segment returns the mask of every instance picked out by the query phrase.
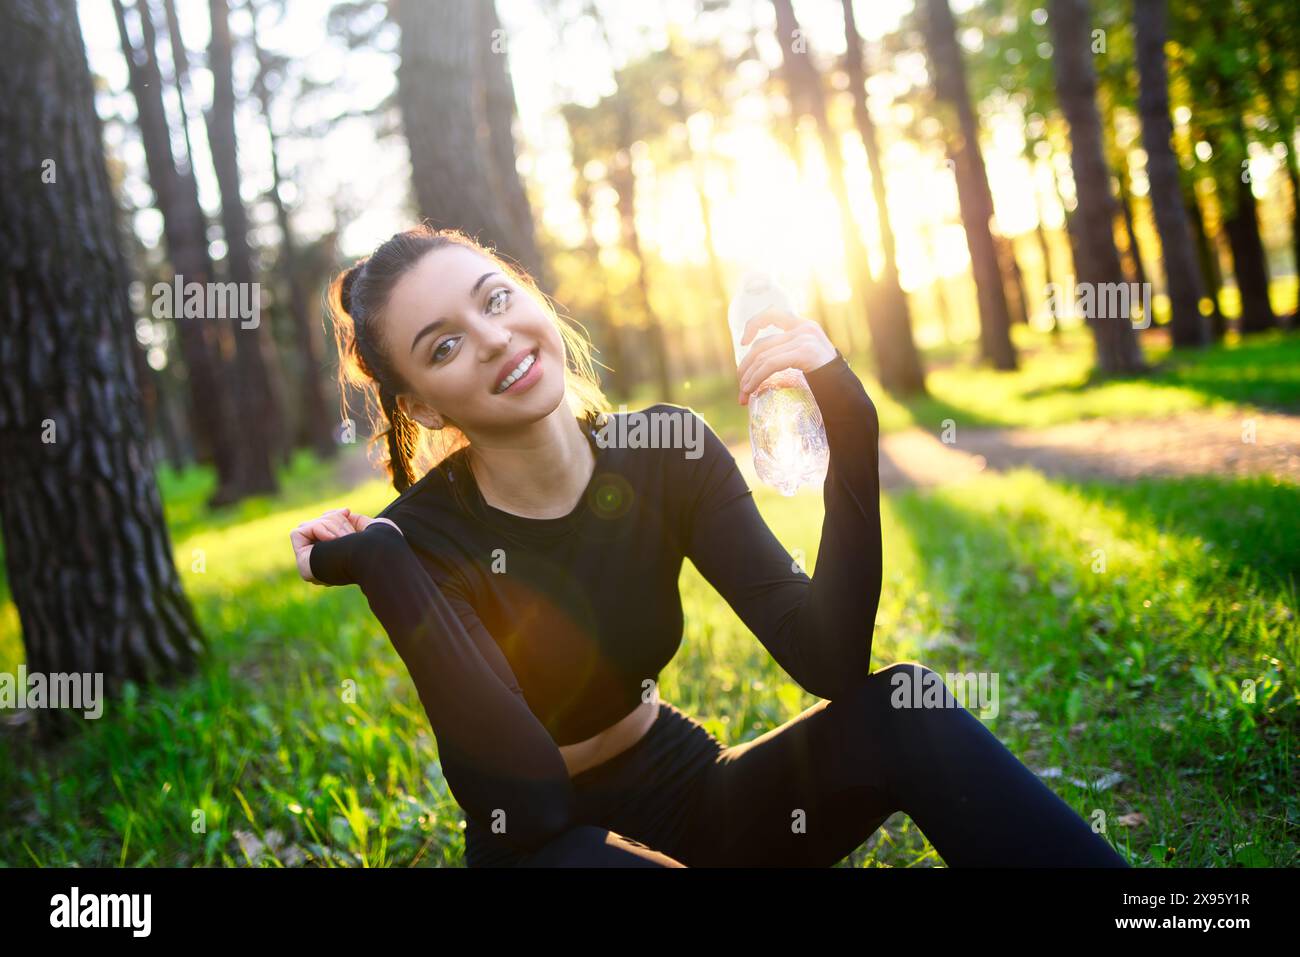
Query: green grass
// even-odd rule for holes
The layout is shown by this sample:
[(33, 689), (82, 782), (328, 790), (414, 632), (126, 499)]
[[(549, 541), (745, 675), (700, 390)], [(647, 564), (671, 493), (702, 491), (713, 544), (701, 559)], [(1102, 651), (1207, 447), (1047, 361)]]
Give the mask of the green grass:
[[(1266, 480), (1191, 479), (1114, 485), (1052, 481), (1022, 470), (933, 491), (889, 495), (884, 511), (886, 569), (873, 665), (917, 659), (941, 672), (994, 671), (1000, 673), (1001, 713), (989, 726), (1029, 767), (1063, 769), (1047, 783), (1083, 815), (1104, 813), (1109, 837), (1138, 865), (1297, 864), (1297, 595), (1299, 488)], [(34, 753), (21, 730), (7, 729), (0, 753), (0, 865), (177, 865), (460, 866), (464, 823), (440, 772), (426, 718), (404, 667), (355, 588), (319, 588), (297, 579), (287, 534), (301, 520), (342, 504), (372, 515), (394, 496), (380, 481), (349, 491), (329, 485), (328, 470), (297, 461), (283, 501), (259, 501), (212, 521), (197, 510), (210, 480), (201, 474), (162, 477), (178, 565), (212, 647), (200, 676), (174, 687), (134, 690), (51, 755)], [(662, 677), (661, 694), (705, 723), (726, 744), (749, 740), (816, 702), (783, 674), (731, 610), (688, 563), (681, 580), (686, 622), (684, 646)], [(809, 491), (787, 499), (761, 486), (756, 492), (763, 514), (787, 548), (803, 548), (814, 571), (821, 519), (820, 495)], [(935, 851), (905, 816), (897, 815), (847, 862), (855, 867), (940, 863)], [(0, 622), (0, 663), (22, 660), (16, 617), (10, 604)], [(1124, 776), (1104, 791), (1072, 785), (1114, 771)], [(1106, 571), (1093, 572), (1097, 548), (1105, 551)], [(1143, 823), (1127, 828), (1118, 822), (1136, 811)]]

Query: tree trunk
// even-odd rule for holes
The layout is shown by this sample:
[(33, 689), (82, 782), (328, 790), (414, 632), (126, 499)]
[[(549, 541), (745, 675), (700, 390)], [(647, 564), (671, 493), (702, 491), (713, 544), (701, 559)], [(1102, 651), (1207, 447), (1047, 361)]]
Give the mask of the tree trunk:
[(1029, 320), (1029, 298), (1024, 284), (1023, 275), (1015, 254), (1014, 242), (1011, 237), (994, 234), (995, 249), (998, 254), (1000, 271), (1003, 275), (1012, 322), (1027, 325)]
[(416, 197), (421, 214), (436, 228), (457, 228), (529, 269), (539, 268), (533, 233), (520, 233), (509, 210), (515, 185), (503, 190), (495, 183), (517, 177), (512, 160), (508, 170), (503, 168), (504, 145), (493, 145), (492, 122), (497, 123), (496, 143), (504, 141), (499, 128), (502, 96), (493, 92), (495, 121), (486, 115), (481, 67), (483, 57), (501, 58), (489, 48), (501, 38), (479, 32), (483, 24), (477, 5), (457, 0), (389, 0), (389, 15), (400, 28), (398, 95), (410, 155)]
[[(845, 267), (854, 302), (864, 311), (875, 355), (878, 375), (883, 385), (892, 391), (903, 386), (896, 381), (899, 373), (889, 352), (891, 341), (888, 330), (883, 324), (885, 309), (877, 294), (877, 288), (871, 273), (867, 252), (852, 212), (844, 176), (842, 155), (836, 135), (829, 123), (821, 79), (808, 56), (806, 39), (802, 41), (803, 52), (795, 50), (794, 39), (801, 34), (790, 0), (773, 0), (777, 22), (777, 38), (783, 54), (783, 72), (791, 103), (791, 124), (797, 140), (797, 121), (802, 116), (811, 116), (816, 126), (832, 192), (835, 197), (844, 254)], [(856, 323), (850, 323), (851, 334)]]
[(719, 371), (730, 372), (735, 362), (734, 348), (727, 319), (729, 300), (722, 264), (717, 254), (714, 238), (712, 207), (707, 195), (702, 173), (697, 169), (695, 176), (696, 194), (700, 209), (709, 266), (709, 275), (716, 303), (716, 319), (708, 323), (711, 333), (708, 337), (712, 343), (716, 365)]
[[(1295, 125), (1293, 119), (1277, 107), (1275, 101), (1270, 101), (1273, 108), (1273, 116), (1278, 125), (1286, 156), (1285, 167), (1291, 191), (1293, 207), (1291, 224), (1292, 232), (1293, 267), (1296, 275), (1300, 277), (1300, 165), (1297, 160), (1295, 144)], [(1300, 316), (1300, 307), (1295, 315)]]
[[(1248, 167), (1248, 138), (1242, 116), (1246, 106), (1231, 74), (1214, 57), (1205, 57), (1205, 99), (1212, 106), (1214, 122), (1206, 123), (1205, 138), (1212, 150), (1211, 168), (1215, 171), (1215, 183), (1222, 215), (1223, 229), (1229, 244), (1241, 310), (1237, 329), (1242, 334), (1276, 328), (1277, 320), (1270, 303), (1267, 265), (1259, 230), (1256, 201), (1249, 180)], [(1206, 23), (1218, 37), (1227, 33), (1223, 9), (1212, 5), (1205, 9)]]
[(301, 372), (299, 384), (300, 410), (296, 445), (312, 449), (322, 459), (333, 459), (339, 450), (333, 435), (334, 417), (328, 413), (320, 372), (325, 365), (319, 328), (313, 321), (300, 271), (298, 244), (282, 194), (283, 179), (279, 161), (279, 139), (272, 120), (271, 97), (267, 82), (270, 67), (268, 59), (257, 40), (255, 14), (250, 37), (259, 66), (254, 85), (263, 112), (269, 140), (272, 183), (269, 195), (275, 210), (281, 236), (279, 256), (284, 283), (289, 292), (289, 310), (292, 318)]
[[(1208, 128), (1194, 127), (1198, 136), (1210, 145), (1213, 157), (1209, 165), (1218, 201), (1222, 226), (1221, 237), (1227, 239), (1227, 257), (1232, 260), (1232, 269), (1238, 292), (1241, 311), (1237, 331), (1244, 333), (1272, 328), (1277, 324), (1268, 295), (1268, 279), (1262, 243), (1260, 239), (1255, 199), (1249, 183), (1243, 177), (1243, 163), (1246, 157), (1244, 129), (1238, 118), (1230, 130), (1230, 143), (1226, 144), (1218, 134)], [(1212, 81), (1217, 88), (1221, 82)]]
[[(1053, 288), (1057, 285), (1052, 261), (1050, 246), (1045, 228), (1043, 224), (1043, 210), (1040, 193), (1035, 183), (1034, 190), (1034, 197), (1036, 217), (1035, 233), (1043, 266), (1043, 288)], [(1052, 321), (1050, 332), (1054, 335), (1059, 335), (1059, 323), (1055, 316), (1051, 316)]]
[[(9, 585), (19, 614), (29, 673), (102, 673), (105, 697), (115, 697), (125, 679), (149, 684), (192, 672), (203, 649), (202, 635), (180, 583), (159, 496), (131, 351), (134, 325), (93, 91), (74, 0), (47, 0), (41, 3), (8, 4), (0, 24), (0, 87), (20, 94), (0, 99), (0, 425), (0, 512)], [(53, 736), (68, 729), (71, 710), (38, 709), (38, 727)]]
[(571, 147), (570, 155), (574, 171), (575, 199), (579, 208), (584, 230), (583, 249), (589, 265), (589, 277), (596, 285), (596, 307), (600, 345), (608, 347), (608, 355), (602, 347), (600, 359), (608, 371), (602, 374), (607, 393), (612, 391), (620, 401), (628, 399), (636, 372), (630, 367), (631, 353), (627, 341), (628, 329), (616, 321), (616, 311), (611, 304), (608, 277), (600, 258), (600, 248), (596, 238), (594, 225), (592, 185), (585, 172), (594, 155), (589, 129), (594, 109), (569, 103), (560, 110), (568, 130)]
[(609, 304), (608, 285), (600, 259), (600, 248), (595, 236), (590, 185), (578, 167), (575, 171), (577, 199), (581, 212), (584, 229), (584, 250), (590, 263), (592, 280), (599, 285), (599, 327), (603, 330), (610, 349), (612, 368), (610, 375), (616, 397), (624, 401), (630, 396), (631, 371), (628, 367), (622, 329), (615, 320), (614, 311)]
[[(954, 338), (952, 325), (953, 317), (952, 311), (945, 288), (946, 280), (944, 276), (936, 271), (931, 284), (931, 294), (934, 300), (934, 309), (939, 319), (945, 344), (951, 346), (954, 342)], [(919, 233), (926, 257), (932, 263), (939, 262), (939, 254), (934, 239), (935, 224), (931, 222), (922, 222)]]
[[(1288, 68), (1294, 61), (1293, 41), (1294, 13), (1281, 4), (1262, 6), (1270, 15), (1255, 19), (1253, 27), (1267, 56), (1257, 71), (1258, 81), (1271, 115), (1277, 124), (1279, 140), (1284, 147), (1286, 158), (1285, 167), (1292, 194), (1292, 247), (1295, 273), (1300, 277), (1300, 167), (1295, 148), (1295, 97), (1289, 94), (1286, 79)], [(1290, 320), (1293, 328), (1300, 317), (1298, 308)], [(1256, 5), (1256, 13), (1261, 12), (1261, 5)]]
[(793, 120), (802, 115), (810, 115), (816, 124), (840, 220), (840, 229), (845, 251), (845, 264), (855, 301), (864, 309), (881, 384), (890, 392), (900, 395), (915, 394), (924, 390), (924, 379), (906, 318), (906, 299), (893, 299), (889, 290), (878, 285), (872, 278), (867, 252), (853, 215), (844, 174), (844, 163), (837, 136), (829, 120), (821, 78), (808, 55), (806, 41), (796, 48), (795, 39), (801, 36), (801, 29), (795, 17), (791, 0), (773, 0), (777, 23), (777, 38), (783, 54), (783, 74), (790, 96)]
[[(663, 325), (656, 315), (650, 301), (648, 276), (635, 215), (636, 193), (636, 182), (629, 150), (621, 147), (610, 169), (610, 181), (616, 193), (624, 246), (632, 256), (636, 267), (636, 289), (645, 321), (645, 331), (650, 340), (651, 355), (662, 401), (672, 402), (675, 394), (670, 368), (670, 363)], [(620, 136), (620, 142), (630, 137)]]
[(718, 371), (728, 373), (733, 369), (735, 361), (734, 348), (727, 319), (729, 300), (722, 264), (718, 256), (714, 237), (712, 205), (707, 194), (706, 171), (705, 164), (710, 151), (694, 151), (689, 159), (692, 169), (693, 182), (699, 207), (709, 269), (709, 275), (715, 298), (716, 320), (707, 323), (711, 331), (708, 337), (715, 355), (714, 364)]
[(189, 116), (186, 100), (189, 95), (188, 72), (188, 52), (181, 37), (180, 24), (175, 5), (175, 0), (164, 0), (165, 17), (172, 60), (173, 79), (177, 94), (177, 100), (181, 118), (180, 124), (186, 146), (185, 156), (187, 173), (191, 176), (195, 165), (193, 145), (190, 133)]
[[(897, 266), (896, 243), (888, 206), (876, 126), (870, 113), (866, 95), (867, 69), (851, 0), (842, 0), (846, 40), (845, 63), (852, 95), (854, 120), (867, 157), (877, 215), (878, 239), (884, 252), (884, 270), (875, 290), (880, 317), (876, 324), (886, 340), (880, 347), (881, 362), (890, 368), (891, 391), (901, 395), (920, 395), (926, 393), (924, 368), (914, 339), (908, 299), (901, 286)], [(886, 377), (882, 375), (882, 384), (886, 384)], [(873, 343), (876, 333), (873, 325)]]
[[(156, 37), (147, 4), (134, 8), (140, 20), (142, 43), (138, 50), (131, 41), (121, 0), (112, 0), (138, 118), (138, 124), (156, 205), (163, 217), (163, 233), (174, 274), (185, 282), (208, 284), (214, 277), (206, 237), (207, 221), (199, 201), (192, 167), (188, 165), (183, 175), (177, 172), (162, 96), (162, 78), (156, 55)], [(219, 350), (217, 331), (205, 318), (186, 318), (178, 307), (171, 318), (187, 373), (189, 416), (201, 450), (211, 456), (216, 474), (216, 488), (208, 504), (213, 507), (230, 503), (240, 498), (241, 457), (232, 398), (221, 382), (223, 363)]]
[(1126, 169), (1120, 169), (1117, 176), (1120, 194), (1119, 201), (1131, 273), (1131, 281), (1143, 286), (1147, 285), (1148, 279), (1136, 233), (1132, 194), (1129, 187), (1129, 175)]
[(185, 465), (181, 451), (179, 439), (170, 413), (160, 374), (148, 364), (146, 350), (138, 345), (132, 334), (130, 352), (140, 392), (147, 432), (158, 439), (154, 458), (167, 461), (177, 471)]
[(475, 7), (480, 21), (474, 35), (478, 39), (475, 79), (484, 119), (478, 126), (487, 132), (487, 142), (481, 144), (488, 160), (495, 195), (499, 196), (512, 231), (510, 239), (522, 265), (544, 289), (551, 287), (551, 279), (536, 244), (534, 219), (524, 185), (517, 171), (517, 152), (514, 135), (517, 107), (505, 45), (505, 35), (498, 18), (494, 0), (478, 0)]
[(1220, 306), (1220, 296), (1223, 281), (1215, 244), (1208, 231), (1197, 190), (1195, 176), (1182, 171), (1180, 166), (1179, 179), (1185, 207), (1188, 213), (1196, 249), (1197, 259), (1203, 284), (1210, 303), (1210, 314), (1206, 317), (1209, 336), (1211, 343), (1222, 340), (1226, 332), (1226, 322)]
[(1135, 0), (1136, 59), (1139, 76), (1138, 108), (1141, 120), (1143, 147), (1146, 153), (1149, 194), (1161, 244), (1166, 289), (1171, 308), (1170, 331), (1173, 346), (1198, 347), (1210, 343), (1210, 331), (1200, 306), (1204, 288), (1180, 184), (1178, 161), (1173, 149), (1167, 74), (1164, 47), (1167, 36), (1166, 0)]
[(948, 156), (953, 165), (961, 214), (977, 290), (981, 332), (981, 355), (997, 369), (1012, 370), (1017, 369), (1017, 358), (1010, 336), (1010, 314), (997, 253), (991, 230), (991, 220), (994, 212), (991, 194), (978, 140), (978, 128), (966, 81), (965, 72), (956, 38), (954, 21), (948, 0), (925, 0), (924, 32), (936, 98), (942, 106)]
[(1098, 365), (1104, 373), (1135, 373), (1147, 370), (1127, 309), (1120, 308), (1111, 316), (1106, 289), (1122, 289), (1123, 277), (1113, 230), (1115, 206), (1111, 193), (1096, 97), (1096, 77), (1091, 58), (1088, 0), (1049, 0), (1049, 20), (1054, 48), (1053, 59), (1060, 105), (1069, 125), (1072, 167), (1079, 201), (1075, 213), (1079, 235), (1076, 265), (1083, 293), (1093, 292), (1095, 304), (1087, 318), (1094, 334)]
[(1059, 173), (1054, 162), (1049, 161), (1049, 168), (1052, 174), (1053, 191), (1056, 199), (1062, 210), (1063, 218), (1063, 229), (1070, 252), (1071, 277), (1077, 279), (1079, 254), (1079, 241), (1075, 216), (1073, 211), (1069, 209), (1062, 191)]
[(1241, 310), (1238, 329), (1244, 334), (1269, 330), (1278, 326), (1269, 296), (1269, 280), (1265, 255), (1260, 234), (1256, 202), (1250, 182), (1239, 175), (1234, 178), (1235, 195), (1232, 210), (1224, 217), (1224, 227), (1232, 252), (1235, 276), (1241, 303)]
[(1118, 185), (1116, 209), (1118, 216), (1118, 226), (1123, 232), (1123, 247), (1119, 249), (1122, 268), (1126, 281), (1143, 286), (1148, 281), (1136, 234), (1130, 183), (1127, 151), (1119, 145), (1117, 124), (1115, 114), (1115, 97), (1112, 92), (1104, 89), (1099, 82), (1098, 95), (1103, 123), (1103, 153)]
[[(1206, 135), (1216, 156), (1223, 156), (1219, 167), (1230, 180), (1226, 188), (1219, 193), (1223, 222), (1223, 231), (1227, 239), (1233, 262), (1233, 272), (1240, 300), (1239, 333), (1245, 334), (1268, 330), (1278, 326), (1269, 295), (1269, 280), (1266, 258), (1260, 234), (1256, 201), (1246, 169), (1247, 134), (1239, 113), (1233, 113), (1229, 122), (1228, 144), (1211, 132)], [(1212, 87), (1220, 109), (1229, 107), (1228, 88), (1222, 77), (1216, 77)]]
[[(831, 340), (845, 356), (856, 353), (857, 345), (855, 334), (857, 323), (848, 322), (846, 329), (834, 322), (819, 280), (814, 274), (809, 280), (810, 296), (810, 309), (817, 322), (822, 326)], [(781, 136), (787, 149), (796, 165), (798, 181), (805, 179), (809, 173), (805, 155), (800, 147), (797, 123), (799, 118), (792, 113), (786, 115), (787, 122), (777, 125), (777, 135)]]
[[(243, 291), (239, 300), (251, 302), (256, 280), (248, 238), (248, 221), (241, 194), (234, 115), (233, 59), (227, 0), (210, 0), (211, 30), (209, 65), (213, 79), (213, 101), (207, 117), (208, 137), (222, 201), (222, 225), (227, 248), (228, 279)], [(241, 420), (243, 478), (242, 489), (246, 494), (274, 494), (279, 490), (274, 465), (278, 453), (283, 414), (277, 391), (272, 385), (274, 362), (270, 337), (269, 311), (258, 307), (250, 319), (231, 320), (231, 328), (235, 338), (237, 374), (237, 399)]]
[(186, 424), (182, 397), (176, 395), (175, 377), (162, 375), (150, 369), (158, 390), (160, 427), (168, 462), (173, 470), (179, 471), (194, 461), (193, 437)]

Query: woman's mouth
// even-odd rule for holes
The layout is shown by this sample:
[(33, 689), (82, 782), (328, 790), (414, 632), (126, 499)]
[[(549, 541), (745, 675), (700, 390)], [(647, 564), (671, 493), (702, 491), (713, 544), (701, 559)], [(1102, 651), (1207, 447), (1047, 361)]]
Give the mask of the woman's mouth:
[(530, 387), (540, 377), (541, 373), (539, 349), (534, 348), (521, 362), (494, 390), (494, 394), (502, 394), (508, 391), (513, 392), (520, 392)]

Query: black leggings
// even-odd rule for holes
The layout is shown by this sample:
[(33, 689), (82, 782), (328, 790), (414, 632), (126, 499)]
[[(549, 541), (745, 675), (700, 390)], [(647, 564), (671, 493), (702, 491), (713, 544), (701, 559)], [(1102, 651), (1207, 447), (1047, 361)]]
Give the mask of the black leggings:
[(844, 859), (898, 810), (910, 816), (949, 866), (1048, 866), (1127, 867), (1126, 861), (1073, 810), (1014, 756), (945, 686), (946, 707), (895, 707), (895, 677), (904, 668), (920, 669), (909, 677), (928, 679), (929, 668), (906, 661), (872, 673), (849, 695), (816, 704), (784, 724), (744, 744), (726, 748), (695, 720), (665, 701), (651, 729), (632, 748), (572, 778), (579, 797), (579, 823), (540, 849), (525, 854), (503, 845), (475, 821), (469, 821), (468, 866), (795, 866), (828, 867)]

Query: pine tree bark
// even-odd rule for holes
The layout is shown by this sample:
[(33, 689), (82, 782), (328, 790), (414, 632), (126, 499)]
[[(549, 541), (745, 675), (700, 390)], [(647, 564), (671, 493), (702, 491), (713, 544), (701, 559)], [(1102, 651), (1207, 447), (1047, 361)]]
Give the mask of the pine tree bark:
[(1148, 281), (1146, 270), (1136, 231), (1132, 194), (1129, 185), (1129, 175), (1126, 169), (1117, 170), (1117, 178), (1119, 186), (1119, 203), (1126, 244), (1126, 251), (1130, 264), (1131, 281), (1144, 287)]
[(482, 149), (488, 158), (494, 194), (500, 198), (511, 230), (510, 241), (524, 267), (544, 289), (551, 287), (551, 278), (536, 243), (534, 218), (524, 184), (517, 170), (518, 152), (514, 136), (517, 108), (503, 29), (498, 17), (494, 0), (479, 0), (475, 5), (479, 20), (474, 34), (477, 51), (475, 84), (481, 91), (478, 96), (485, 121), (480, 128), (486, 130), (487, 137)]
[(1277, 318), (1271, 305), (1266, 257), (1262, 242), (1257, 211), (1257, 203), (1249, 180), (1239, 175), (1234, 177), (1232, 207), (1224, 219), (1224, 227), (1232, 252), (1235, 276), (1241, 300), (1241, 311), (1238, 329), (1244, 334), (1270, 330), (1277, 326)]
[(1196, 192), (1195, 183), (1189, 176), (1183, 187), (1186, 207), (1189, 212), (1190, 223), (1196, 245), (1197, 259), (1201, 274), (1211, 306), (1207, 321), (1211, 343), (1222, 340), (1226, 333), (1227, 325), (1220, 306), (1220, 295), (1222, 288), (1222, 275), (1214, 243), (1209, 236), (1199, 198)]
[[(636, 198), (636, 180), (629, 149), (621, 147), (616, 154), (609, 170), (609, 180), (616, 193), (623, 245), (633, 258), (636, 270), (635, 289), (645, 321), (644, 332), (648, 339), (653, 367), (662, 401), (672, 402), (675, 394), (666, 339), (662, 322), (657, 318), (650, 300), (648, 275), (635, 214)], [(626, 120), (620, 105), (620, 122)], [(620, 135), (620, 142), (631, 138)]]
[[(884, 312), (871, 272), (866, 248), (853, 215), (843, 171), (843, 160), (837, 137), (829, 122), (821, 77), (809, 57), (807, 39), (795, 17), (791, 0), (772, 0), (776, 15), (776, 36), (782, 52), (782, 73), (789, 96), (791, 140), (797, 158), (799, 154), (797, 124), (800, 117), (807, 116), (814, 120), (838, 215), (845, 267), (854, 302), (863, 310), (871, 341), (878, 376), (885, 387), (892, 389), (897, 366), (890, 354), (891, 339), (883, 324)], [(850, 335), (859, 325), (854, 321), (850, 326)]]
[(1134, 15), (1136, 56), (1139, 79), (1138, 111), (1141, 119), (1143, 148), (1146, 153), (1149, 194), (1161, 244), (1166, 289), (1171, 308), (1170, 333), (1173, 346), (1197, 347), (1209, 344), (1209, 326), (1200, 308), (1205, 292), (1180, 184), (1178, 161), (1173, 149), (1167, 71), (1164, 47), (1168, 35), (1166, 0), (1135, 0)]
[(1020, 267), (1015, 252), (1014, 243), (1010, 237), (994, 234), (994, 248), (998, 255), (1000, 271), (1004, 278), (1004, 286), (1012, 322), (1028, 325), (1029, 319), (1029, 299)]
[[(420, 213), (436, 228), (456, 228), (533, 271), (541, 268), (534, 233), (519, 226), (522, 189), (513, 159), (505, 160), (507, 148), (513, 149), (513, 138), (505, 136), (503, 114), (510, 112), (499, 71), (506, 71), (505, 54), (491, 51), (494, 35), (481, 32), (485, 19), (480, 4), (458, 0), (389, 0), (389, 16), (399, 27), (398, 99), (411, 158), (413, 182)], [(484, 71), (485, 61), (495, 64), (489, 78)]]
[(709, 275), (716, 302), (716, 320), (708, 324), (710, 332), (707, 336), (714, 355), (714, 369), (729, 371), (734, 363), (734, 346), (727, 321), (729, 302), (722, 263), (716, 249), (712, 205), (707, 193), (702, 156), (692, 156), (693, 178), (704, 234), (704, 241), (709, 267)]
[(624, 343), (624, 330), (615, 320), (609, 299), (608, 287), (600, 260), (600, 248), (595, 235), (591, 185), (575, 162), (575, 196), (579, 206), (584, 229), (583, 249), (591, 270), (590, 274), (599, 287), (597, 312), (598, 328), (603, 331), (605, 341), (608, 345), (612, 369), (609, 373), (612, 384), (611, 392), (619, 399), (626, 400), (630, 395), (631, 382)]
[[(123, 0), (112, 0), (128, 72), (150, 182), (163, 222), (163, 232), (173, 273), (187, 283), (209, 284), (215, 276), (207, 245), (207, 221), (199, 201), (192, 166), (187, 164), (184, 174), (177, 171), (162, 95), (163, 82), (156, 55), (156, 36), (147, 4), (137, 4), (134, 9), (139, 20), (142, 40), (138, 49), (130, 37)], [(241, 465), (233, 399), (222, 383), (224, 365), (219, 348), (217, 332), (204, 318), (186, 318), (177, 308), (171, 318), (187, 374), (189, 417), (202, 454), (210, 454), (216, 474), (216, 488), (208, 503), (211, 507), (230, 503), (240, 498)]]
[[(1056, 280), (1050, 246), (1044, 224), (1044, 211), (1040, 193), (1035, 184), (1034, 189), (1034, 198), (1036, 217), (1035, 232), (1040, 256), (1042, 263), (1044, 288), (1056, 288)], [(1060, 326), (1056, 316), (1051, 316), (1052, 321), (1050, 332), (1054, 335), (1059, 335)]]
[(806, 38), (795, 16), (791, 0), (773, 0), (777, 24), (777, 38), (783, 54), (783, 73), (790, 97), (793, 119), (804, 115), (812, 117), (816, 126), (839, 216), (846, 268), (855, 299), (864, 310), (879, 380), (886, 389), (897, 395), (917, 394), (924, 391), (924, 378), (906, 317), (906, 300), (898, 287), (899, 298), (893, 298), (891, 290), (878, 284), (872, 276), (867, 251), (852, 211), (844, 170), (844, 161), (837, 134), (830, 123), (822, 78), (810, 59)]
[(1277, 324), (1268, 293), (1268, 276), (1256, 210), (1256, 203), (1249, 181), (1244, 176), (1245, 132), (1238, 118), (1227, 140), (1216, 131), (1194, 125), (1198, 137), (1210, 145), (1213, 157), (1209, 163), (1222, 223), (1222, 233), (1214, 238), (1227, 238), (1227, 251), (1239, 296), (1240, 311), (1238, 331), (1243, 333), (1271, 329)]
[(994, 208), (978, 138), (978, 127), (966, 81), (965, 72), (956, 38), (955, 24), (948, 0), (925, 0), (924, 34), (936, 98), (948, 114), (946, 144), (949, 159), (953, 165), (960, 209), (977, 292), (980, 320), (982, 357), (1001, 370), (1017, 369), (1017, 357), (1010, 336), (1010, 313), (991, 227)]
[[(648, 271), (636, 218), (637, 184), (631, 149), (634, 142), (634, 121), (627, 91), (622, 88), (623, 82), (616, 74), (616, 82), (619, 88), (598, 106), (613, 112), (613, 157), (609, 164), (608, 180), (616, 194), (623, 246), (632, 256), (636, 269), (635, 287), (644, 322), (636, 337), (646, 341), (648, 353), (663, 401), (672, 402), (675, 394), (670, 356), (663, 322), (656, 315), (650, 299)], [(606, 50), (614, 50), (602, 12), (593, 0), (587, 0), (583, 8), (600, 30)]]
[[(1292, 203), (1292, 247), (1294, 270), (1300, 275), (1300, 164), (1295, 145), (1296, 126), (1295, 117), (1296, 97), (1291, 92), (1286, 80), (1289, 70), (1295, 59), (1294, 11), (1283, 4), (1266, 2), (1249, 5), (1254, 8), (1251, 26), (1266, 55), (1257, 71), (1257, 78), (1270, 114), (1277, 125), (1278, 139), (1285, 151), (1285, 168), (1291, 191)], [(1290, 327), (1295, 329), (1300, 312), (1298, 307), (1290, 319)]]
[[(226, 259), (228, 279), (243, 290), (253, 290), (257, 279), (248, 238), (248, 221), (242, 198), (234, 115), (233, 56), (227, 0), (209, 0), (211, 29), (208, 64), (213, 78), (213, 101), (207, 116), (208, 138), (222, 202), (222, 226), (227, 249)], [(245, 322), (243, 317), (230, 323), (236, 346), (236, 403), (239, 410), (243, 473), (242, 490), (247, 494), (275, 494), (279, 488), (275, 470), (283, 414), (277, 388), (273, 384), (273, 343), (270, 336), (270, 310), (257, 310), (261, 314)], [(240, 296), (241, 301), (253, 301), (250, 294)]]
[[(126, 679), (142, 683), (162, 682), (192, 671), (203, 651), (202, 635), (179, 580), (155, 478), (132, 353), (134, 324), (90, 76), (74, 0), (14, 0), (0, 18), (0, 87), (23, 94), (0, 98), (0, 459), (0, 510), (8, 578), (21, 621), (28, 673), (102, 673), (105, 697), (112, 699)], [(67, 730), (72, 712), (38, 710), (38, 727), (53, 734)]]
[[(1180, 160), (1178, 169), (1179, 181), (1184, 206), (1188, 213), (1203, 285), (1211, 307), (1207, 319), (1210, 341), (1214, 343), (1222, 340), (1226, 334), (1227, 323), (1221, 307), (1221, 294), (1223, 287), (1223, 273), (1219, 254), (1220, 238), (1217, 234), (1211, 234), (1202, 198), (1200, 194), (1202, 181), (1215, 190), (1215, 180), (1212, 167), (1209, 176), (1198, 176), (1196, 163), (1189, 169), (1184, 169)], [(1188, 125), (1193, 142), (1206, 139), (1194, 113)]]
[(886, 340), (882, 349), (881, 364), (889, 366), (889, 375), (882, 375), (882, 383), (899, 395), (921, 395), (926, 393), (924, 368), (914, 338), (908, 299), (901, 286), (897, 265), (896, 242), (889, 211), (876, 126), (870, 112), (866, 94), (867, 71), (861, 40), (851, 0), (841, 0), (846, 38), (845, 65), (853, 100), (854, 120), (867, 157), (877, 215), (878, 238), (884, 253), (884, 268), (875, 290), (876, 303), (881, 315), (877, 324)]
[(320, 371), (325, 365), (319, 327), (313, 322), (307, 294), (301, 275), (299, 246), (283, 196), (283, 177), (279, 160), (279, 137), (272, 118), (272, 100), (267, 81), (271, 63), (257, 40), (255, 17), (249, 37), (259, 65), (254, 86), (267, 128), (272, 179), (269, 195), (273, 205), (281, 235), (279, 259), (284, 286), (289, 291), (289, 311), (292, 319), (300, 369), (299, 384), (300, 417), (297, 424), (296, 445), (312, 449), (321, 459), (333, 459), (339, 448), (334, 440), (334, 418), (328, 413)]
[[(1242, 93), (1237, 89), (1232, 77), (1212, 58), (1206, 58), (1205, 73), (1206, 86), (1205, 97), (1216, 115), (1217, 122), (1205, 123), (1205, 138), (1212, 150), (1211, 168), (1215, 171), (1215, 184), (1222, 214), (1223, 232), (1227, 239), (1233, 262), (1233, 272), (1240, 299), (1239, 332), (1244, 334), (1276, 328), (1278, 322), (1270, 301), (1267, 263), (1260, 234), (1256, 200), (1250, 182), (1248, 167), (1248, 137), (1242, 117), (1245, 106)], [(1223, 8), (1211, 6), (1206, 8), (1207, 24), (1220, 36), (1228, 31)]]
[(1147, 372), (1129, 314), (1111, 315), (1099, 305), (1107, 299), (1104, 289), (1118, 287), (1124, 280), (1114, 238), (1115, 202), (1111, 194), (1098, 107), (1096, 74), (1091, 59), (1089, 9), (1087, 0), (1049, 0), (1049, 14), (1058, 99), (1069, 126), (1072, 167), (1079, 201), (1075, 213), (1079, 238), (1076, 261), (1080, 284), (1093, 289), (1097, 306), (1087, 318), (1094, 335), (1098, 367), (1106, 374)]

